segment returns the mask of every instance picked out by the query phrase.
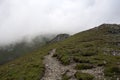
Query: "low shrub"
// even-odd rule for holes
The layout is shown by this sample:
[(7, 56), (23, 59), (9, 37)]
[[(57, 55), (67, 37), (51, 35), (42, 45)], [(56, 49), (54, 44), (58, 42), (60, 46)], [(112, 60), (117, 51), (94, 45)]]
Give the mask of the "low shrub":
[(62, 64), (66, 65), (70, 64), (70, 56), (66, 53), (69, 53), (65, 50), (59, 50), (58, 52), (53, 55), (53, 57), (57, 57), (57, 59), (61, 61)]
[(52, 57), (57, 57), (59, 55), (55, 53), (55, 55), (54, 53)]
[(62, 80), (69, 80), (71, 78), (65, 74), (62, 75)]
[(75, 69), (80, 70), (85, 69), (89, 69), (93, 68), (93, 65), (89, 64), (77, 64), (75, 67)]
[(85, 43), (82, 45), (86, 48), (88, 47), (92, 47), (95, 46), (91, 43)]
[(99, 61), (97, 64), (97, 66), (104, 66), (108, 63), (105, 61)]
[(93, 80), (94, 78), (94, 76), (90, 74), (87, 73), (77, 72), (76, 71), (75, 76), (77, 79), (78, 80)]
[(72, 59), (76, 62), (81, 63), (89, 63), (90, 62), (87, 58), (79, 57), (75, 57)]
[(70, 57), (67, 55), (65, 55), (61, 57), (60, 60), (62, 63), (62, 64), (67, 65), (71, 64), (70, 63)]
[(81, 55), (84, 56), (92, 56), (97, 54), (98, 53), (97, 49), (82, 49)]
[(116, 75), (120, 75), (120, 67), (116, 65), (111, 65), (113, 66), (109, 66), (105, 67), (104, 72), (105, 76), (110, 76), (111, 77)]

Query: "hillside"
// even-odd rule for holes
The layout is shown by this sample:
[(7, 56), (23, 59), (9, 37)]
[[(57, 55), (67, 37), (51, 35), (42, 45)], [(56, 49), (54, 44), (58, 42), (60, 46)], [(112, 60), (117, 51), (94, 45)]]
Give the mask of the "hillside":
[(58, 61), (60, 61), (61, 65), (66, 66), (66, 67), (71, 65), (74, 64), (76, 65), (72, 68), (77, 71), (74, 74), (70, 75), (68, 75), (70, 71), (70, 70), (64, 71), (66, 72), (61, 75), (62, 80), (71, 80), (69, 79), (73, 77), (76, 78), (78, 80), (92, 80), (93, 78), (96, 80), (103, 80), (104, 78), (107, 80), (119, 80), (120, 76), (119, 77), (120, 73), (120, 25), (114, 24), (103, 24), (99, 26), (92, 29), (81, 32), (71, 36), (68, 38), (62, 41), (45, 45), (40, 49), (36, 51), (31, 52), (31, 54), (28, 54), (23, 57), (20, 58), (5, 64), (0, 66), (0, 80), (40, 80), (43, 76), (46, 69), (44, 63), (43, 65), (44, 56), (48, 54), (50, 50), (55, 49), (56, 49), (55, 53), (52, 55), (54, 56), (49, 58), (57, 58)]
[(34, 51), (40, 48), (40, 47), (44, 45), (54, 37), (54, 35), (45, 35), (43, 36), (37, 36), (30, 40), (28, 39), (24, 39), (15, 43), (10, 44), (5, 46), (1, 46), (0, 49), (0, 65), (6, 63), (19, 57), (31, 52), (32, 51)]
[[(86, 80), (83, 76), (85, 75), (80, 72), (87, 73), (92, 74), (96, 79), (97, 80), (104, 80), (105, 77), (108, 80), (117, 80), (117, 78), (120, 78), (120, 43), (120, 25), (112, 24), (103, 24), (98, 27), (96, 27), (92, 29), (78, 33), (72, 36), (68, 39), (61, 43), (60, 47), (57, 48), (56, 54), (54, 54), (54, 57), (58, 57), (56, 58), (64, 65), (71, 65), (74, 63), (76, 63), (76, 66), (74, 67), (78, 72), (75, 74), (78, 79), (78, 80)], [(67, 72), (65, 76), (66, 78), (67, 74)], [(86, 76), (90, 76), (87, 74), (86, 74)], [(82, 76), (82, 79), (81, 78), (80, 76)], [(87, 80), (89, 80), (88, 78)]]

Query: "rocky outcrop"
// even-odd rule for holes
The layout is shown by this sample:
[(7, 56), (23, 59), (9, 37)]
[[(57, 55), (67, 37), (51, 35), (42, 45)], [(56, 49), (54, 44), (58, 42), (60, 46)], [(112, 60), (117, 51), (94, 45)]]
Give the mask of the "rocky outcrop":
[(96, 27), (98, 30), (102, 30), (110, 34), (120, 34), (120, 25), (116, 24), (103, 24), (98, 27)]
[(106, 49), (105, 51), (104, 49), (104, 54), (108, 55), (119, 56), (120, 56), (120, 50), (114, 50)]
[(71, 35), (68, 34), (60, 34), (58, 35), (50, 41), (47, 43), (53, 43), (65, 40), (67, 38)]

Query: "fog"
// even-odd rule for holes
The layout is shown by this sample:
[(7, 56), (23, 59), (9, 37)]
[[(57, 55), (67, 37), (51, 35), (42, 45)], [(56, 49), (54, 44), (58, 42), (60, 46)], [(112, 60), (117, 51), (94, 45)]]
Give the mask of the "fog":
[(120, 5), (120, 0), (0, 0), (0, 44), (6, 44), (14, 42), (20, 40), (25, 37), (27, 36), (28, 37), (39, 35), (47, 34), (60, 33), (67, 33), (72, 34), (91, 28), (99, 25), (103, 23), (115, 23), (119, 24), (120, 22), (120, 9), (119, 11)]

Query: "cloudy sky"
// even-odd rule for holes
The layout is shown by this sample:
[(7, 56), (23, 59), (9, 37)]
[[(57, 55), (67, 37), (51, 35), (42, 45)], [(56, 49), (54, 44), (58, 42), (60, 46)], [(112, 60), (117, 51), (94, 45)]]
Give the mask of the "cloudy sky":
[(24, 36), (29, 35), (43, 34), (48, 33), (63, 33), (61, 32), (68, 33), (76, 33), (99, 25), (103, 23), (120, 23), (120, 0), (0, 0), (0, 43), (7, 43), (20, 39)]

